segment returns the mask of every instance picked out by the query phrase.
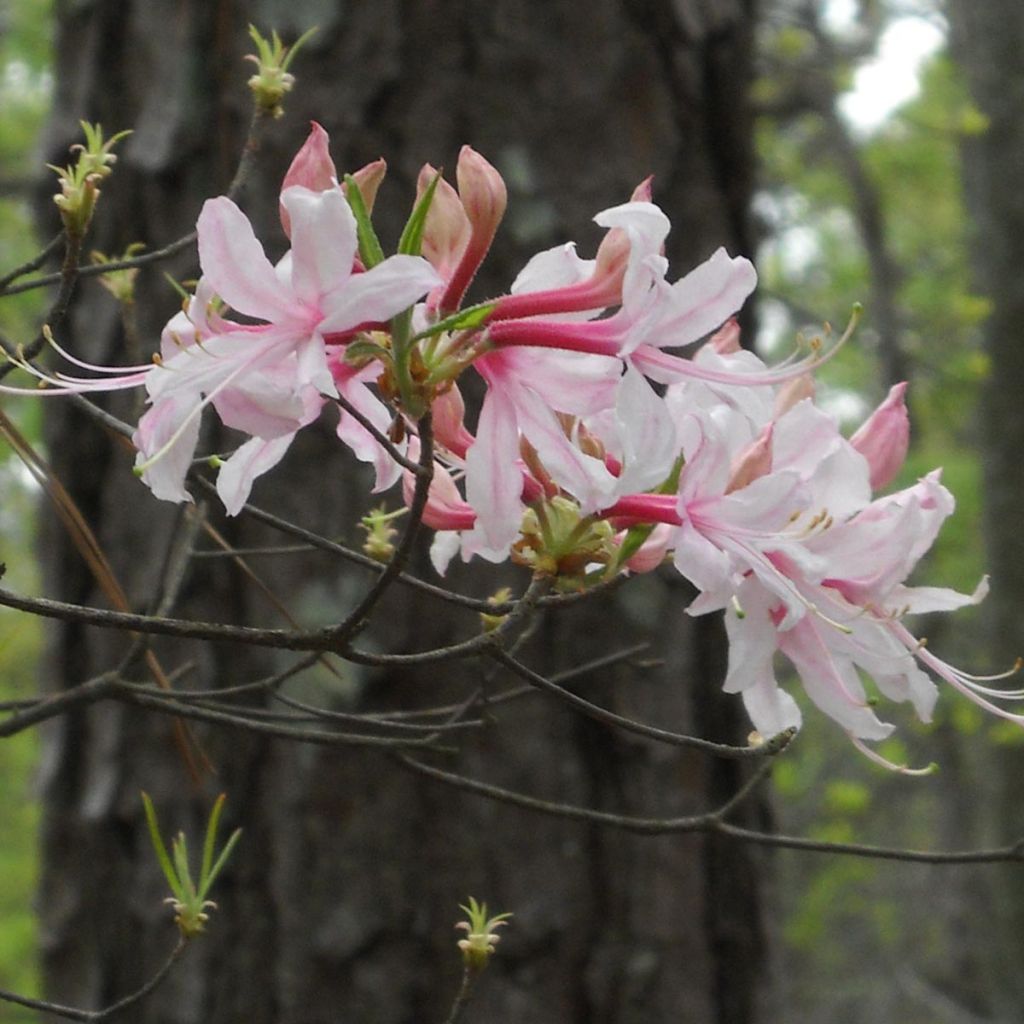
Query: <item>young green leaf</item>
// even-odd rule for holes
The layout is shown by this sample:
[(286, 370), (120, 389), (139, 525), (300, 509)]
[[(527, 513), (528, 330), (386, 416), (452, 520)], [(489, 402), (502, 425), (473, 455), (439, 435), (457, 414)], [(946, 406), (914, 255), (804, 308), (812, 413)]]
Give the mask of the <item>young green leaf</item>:
[(184, 900), (185, 894), (179, 881), (165, 845), (160, 834), (159, 827), (154, 807), (148, 794), (142, 792), (142, 799), (151, 840), (157, 859), (174, 896), (179, 900)]
[(438, 171), (416, 204), (404, 228), (398, 244), (398, 253), (419, 256), (421, 252), (426, 220), (442, 173)]
[(346, 196), (356, 220), (360, 256), (366, 269), (370, 269), (384, 260), (384, 252), (373, 228), (367, 208), (357, 182), (351, 174), (345, 174), (344, 180), (347, 187)]

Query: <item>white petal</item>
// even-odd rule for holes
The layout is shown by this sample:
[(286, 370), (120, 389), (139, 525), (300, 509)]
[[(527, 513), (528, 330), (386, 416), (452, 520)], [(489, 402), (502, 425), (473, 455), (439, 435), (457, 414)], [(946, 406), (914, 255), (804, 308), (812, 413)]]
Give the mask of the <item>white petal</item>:
[(294, 298), (282, 285), (253, 232), (250, 222), (236, 205), (226, 197), (219, 197), (205, 202), (197, 222), (198, 248), (203, 274), (218, 295), (233, 308), (247, 315), (275, 323), (302, 313)]
[(349, 330), (362, 324), (386, 321), (396, 314), (410, 307), (431, 289), (441, 283), (441, 279), (426, 261), (419, 257), (395, 254), (370, 270), (350, 277), (343, 288), (328, 297), (323, 304), (325, 318), (319, 327), (323, 334)]
[(271, 469), (283, 458), (295, 435), (291, 433), (268, 441), (254, 438), (242, 445), (222, 466), (218, 475), (216, 487), (228, 515), (234, 516), (240, 511), (248, 498), (255, 478)]
[(282, 194), (281, 201), (287, 210), (291, 224), (291, 280), (296, 295), (307, 303), (317, 303), (321, 297), (345, 283), (350, 277), (357, 248), (357, 232), (355, 218), (341, 189), (336, 187), (318, 193), (302, 187), (291, 187)]

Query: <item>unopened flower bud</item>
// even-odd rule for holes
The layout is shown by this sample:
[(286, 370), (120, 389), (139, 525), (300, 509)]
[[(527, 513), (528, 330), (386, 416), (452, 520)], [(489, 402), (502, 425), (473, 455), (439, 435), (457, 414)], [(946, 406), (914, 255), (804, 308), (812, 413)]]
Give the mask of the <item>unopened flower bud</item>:
[(653, 175), (650, 175), (637, 185), (631, 196), (631, 201), (636, 202), (653, 202), (652, 189)]
[(456, 177), (461, 201), (472, 227), (472, 247), (482, 250), (480, 258), (488, 249), (506, 210), (507, 202), (507, 191), (504, 181), (498, 171), (485, 158), (465, 144), (461, 149), (456, 168)]
[(379, 188), (386, 174), (387, 168), (386, 161), (382, 158), (378, 158), (354, 172), (351, 176), (356, 182), (368, 213), (372, 212)]
[(720, 329), (711, 336), (708, 342), (717, 354), (723, 356), (733, 354), (741, 350), (739, 323), (735, 317), (730, 317)]
[(282, 182), (281, 191), (293, 186), (301, 186), (316, 192), (324, 191), (336, 185), (338, 180), (336, 167), (329, 153), (329, 136), (325, 129), (315, 121), (311, 121), (309, 136), (294, 157)]
[[(432, 201), (425, 220), (422, 247), (423, 255), (444, 279), (450, 277), (469, 242), (471, 231), (470, 222), (457, 191), (441, 177), (436, 184)], [(419, 174), (417, 182), (417, 202), (437, 176), (437, 170), (429, 164), (425, 164)]]
[(804, 399), (813, 399), (815, 395), (815, 382), (812, 374), (803, 374), (782, 385), (776, 395), (774, 407), (774, 418), (778, 419)]
[(755, 480), (771, 472), (772, 464), (772, 446), (773, 424), (769, 423), (758, 437), (739, 453), (733, 463), (730, 477), (725, 493), (731, 493), (747, 486)]
[(668, 554), (673, 536), (673, 527), (665, 523), (658, 523), (634, 554), (626, 560), (625, 565), (630, 571), (638, 574), (652, 571), (658, 568), (665, 560)]
[(466, 427), (464, 422), (465, 406), (458, 384), (454, 384), (436, 396), (431, 407), (435, 441), (458, 458), (464, 458), (474, 440), (473, 436)]
[(850, 440), (851, 445), (864, 456), (869, 465), (871, 489), (877, 490), (885, 486), (897, 475), (905, 460), (909, 444), (909, 418), (904, 399), (907, 386), (905, 381), (891, 387), (887, 397), (854, 434)]
[(505, 211), (507, 203), (506, 185), (497, 170), (485, 159), (468, 146), (462, 147), (456, 169), (459, 198), (470, 225), (470, 236), (438, 305), (441, 312), (447, 314), (458, 308), (467, 289), (489, 249)]

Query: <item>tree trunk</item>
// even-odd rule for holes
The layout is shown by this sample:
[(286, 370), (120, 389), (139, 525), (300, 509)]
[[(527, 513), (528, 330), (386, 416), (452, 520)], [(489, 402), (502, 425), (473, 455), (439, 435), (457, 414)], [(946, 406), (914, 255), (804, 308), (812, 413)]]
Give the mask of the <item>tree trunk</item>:
[[(141, 985), (175, 941), (141, 814), (139, 789), (152, 793), (166, 829), (196, 831), (213, 792), (227, 791), (229, 824), (245, 827), (242, 843), (218, 886), (210, 927), (156, 994), (131, 1013), (144, 1024), (442, 1020), (459, 982), (455, 907), (470, 894), (516, 916), (477, 997), (491, 1020), (514, 1022), (754, 1021), (764, 1000), (761, 858), (749, 849), (688, 836), (646, 838), (492, 803), (413, 774), (382, 754), (287, 744), (236, 731), (196, 729), (219, 774), (198, 796), (182, 771), (167, 719), (104, 704), (61, 720), (46, 734), (42, 909), (45, 988), (59, 1002), (98, 1008)], [(295, 63), (298, 85), (265, 145), (242, 202), (274, 255), (284, 248), (275, 220), (278, 183), (312, 116), (329, 129), (338, 168), (352, 169), (383, 154), (391, 165), (379, 205), (381, 235), (393, 245), (421, 163), (452, 166), (460, 144), (469, 143), (497, 164), (510, 184), (509, 213), (479, 291), (504, 289), (530, 253), (571, 237), (592, 252), (594, 212), (622, 201), (652, 171), (656, 197), (675, 222), (669, 252), (679, 273), (721, 246), (747, 253), (752, 160), (747, 94), (753, 13), (750, 0), (492, 2), (276, 0), (97, 0), (59, 4), (57, 105), (48, 134), (47, 159), (60, 163), (82, 117), (134, 132), (104, 193), (93, 246), (110, 254), (139, 239), (156, 249), (192, 227), (203, 199), (225, 189), (247, 123), (246, 23), (293, 38), (312, 23), (320, 30)], [(451, 769), (535, 795), (623, 813), (678, 816), (707, 808), (736, 788), (739, 768), (614, 732), (539, 695), (503, 709), (494, 726), (463, 741)], [(643, 638), (652, 641), (649, 669), (609, 668), (579, 680), (590, 697), (646, 721), (740, 743), (747, 730), (738, 700), (719, 696), (724, 646), (718, 621), (688, 619), (681, 585), (653, 577), (542, 622), (528, 659), (545, 670), (563, 669)], [(151, 608), (168, 549), (188, 528), (183, 510), (155, 501), (130, 473), (130, 458), (69, 405), (51, 402), (48, 441), (54, 467), (98, 533), (135, 608)], [(317, 532), (356, 540), (357, 488), (328, 424), (305, 430), (282, 465), (256, 486), (253, 501)], [(343, 683), (323, 671), (304, 673), (289, 690), (354, 711), (434, 705), (472, 692), (482, 666), (461, 664), (399, 672), (345, 666)], [(368, 578), (344, 563), (304, 555), (252, 560), (255, 569), (303, 624), (336, 622), (357, 600)], [(282, 626), (267, 598), (227, 559), (194, 562), (175, 613), (188, 618)], [(407, 591), (393, 596), (365, 641), (393, 653), (469, 636), (474, 618)], [(231, 646), (160, 643), (155, 648), (166, 668), (195, 663), (184, 685), (206, 688), (255, 679), (288, 665), (288, 657)], [(65, 624), (52, 630), (46, 677), (54, 688), (69, 687), (118, 663), (130, 638)], [(65, 339), (84, 358), (107, 364), (125, 361), (124, 337), (112, 299), (94, 284), (80, 286)], [(43, 545), (49, 594), (78, 602), (104, 601), (81, 560), (55, 522), (46, 522)], [(184, 280), (197, 274), (194, 252), (138, 278), (141, 345), (148, 352), (177, 303), (160, 270)], [(283, 543), (280, 535), (245, 517), (227, 521), (211, 506), (208, 520), (239, 548)], [(457, 586), (491, 574), (486, 566), (453, 572)], [(110, 404), (124, 419), (135, 417), (134, 396)], [(204, 451), (219, 445), (211, 422)]]
[[(1024, 344), (1024, 280), (1020, 271), (1024, 261), (1024, 195), (1019, 184), (1024, 163), (1024, 126), (1020, 114), (1024, 100), (1024, 72), (1019, 61), (1019, 44), (1024, 35), (1024, 8), (1012, 0), (957, 0), (951, 6), (954, 51), (964, 71), (975, 103), (990, 121), (986, 131), (963, 141), (963, 162), (966, 199), (973, 222), (972, 254), (977, 289), (991, 300), (991, 312), (983, 328), (983, 342), (990, 364), (989, 378), (979, 412), (983, 429), (988, 561), (992, 569), (992, 591), (985, 608), (992, 648), (1000, 670), (1024, 649), (1024, 533), (1020, 526), (1021, 499), (1024, 491)], [(1018, 872), (1008, 868), (996, 874), (988, 900), (991, 905), (982, 952), (993, 1019), (1018, 1020), (1024, 1007), (1024, 982), (1012, 966), (1024, 952), (1024, 901)], [(990, 774), (996, 794), (991, 830), (1002, 836), (1024, 835), (1019, 782), (1024, 766), (1024, 752), (1018, 744), (1003, 744)]]

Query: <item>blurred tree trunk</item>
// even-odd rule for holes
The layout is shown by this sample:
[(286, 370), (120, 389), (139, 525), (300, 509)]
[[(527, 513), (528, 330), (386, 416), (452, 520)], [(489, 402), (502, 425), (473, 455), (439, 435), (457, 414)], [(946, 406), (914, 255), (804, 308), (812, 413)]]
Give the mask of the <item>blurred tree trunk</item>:
[[(979, 410), (984, 440), (987, 543), (993, 588), (985, 609), (995, 666), (1002, 668), (1024, 650), (1024, 532), (1021, 528), (1021, 504), (1024, 493), (1024, 282), (1024, 191), (1021, 187), (1024, 164), (1024, 69), (1020, 61), (1020, 44), (1024, 36), (1024, 7), (1014, 0), (956, 0), (951, 5), (954, 51), (965, 73), (973, 100), (989, 120), (986, 132), (965, 138), (963, 149), (964, 183), (974, 231), (972, 252), (977, 289), (991, 300), (991, 313), (983, 328), (983, 341), (990, 364), (988, 384)], [(1019, 871), (1008, 868), (997, 873), (987, 922), (989, 989), (993, 1019), (1017, 1020), (1024, 1009), (1024, 980), (1013, 966), (1024, 953), (1024, 894)], [(1004, 838), (1024, 835), (1024, 814), (1020, 799), (1020, 779), (1024, 770), (1024, 746), (1001, 744), (993, 758), (990, 775), (996, 794), (992, 831)]]
[[(469, 893), (517, 916), (477, 998), (502, 1024), (692, 1020), (737, 1024), (758, 1019), (766, 995), (761, 858), (754, 851), (692, 837), (641, 838), (496, 805), (409, 774), (379, 754), (296, 746), (235, 732), (198, 730), (219, 774), (209, 791), (197, 797), (175, 756), (167, 720), (106, 705), (60, 721), (47, 735), (41, 910), (46, 990), (64, 1003), (100, 1007), (141, 984), (175, 941), (140, 815), (139, 789), (152, 793), (167, 829), (195, 828), (215, 789), (229, 793), (229, 819), (247, 832), (219, 888), (212, 925), (156, 996), (130, 1014), (141, 1023), (441, 1021), (457, 985), (456, 907)], [(383, 154), (391, 165), (379, 206), (382, 234), (393, 243), (422, 161), (450, 167), (465, 141), (497, 163), (510, 184), (509, 214), (483, 284), (501, 290), (530, 253), (573, 236), (592, 252), (594, 212), (624, 200), (639, 180), (654, 171), (656, 197), (674, 220), (669, 250), (679, 272), (720, 246), (750, 252), (751, 128), (747, 107), (753, 0), (469, 2), (446, 0), (344, 4), (339, 0), (96, 0), (59, 3), (58, 93), (45, 156), (60, 163), (82, 117), (135, 131), (104, 194), (94, 247), (114, 253), (136, 239), (157, 248), (190, 228), (205, 197), (224, 191), (246, 129), (246, 23), (293, 38), (312, 23), (320, 30), (293, 68), (299, 79), (242, 201), (274, 256), (284, 248), (275, 219), (280, 178), (313, 116), (330, 130), (337, 164), (349, 170)], [(625, 813), (677, 815), (706, 808), (737, 785), (739, 768), (612, 733), (540, 697), (503, 711), (499, 726), (465, 742), (456, 770), (543, 796)], [(649, 636), (658, 668), (606, 670), (580, 682), (594, 698), (645, 720), (739, 742), (747, 731), (738, 700), (719, 696), (724, 647), (718, 622), (687, 619), (682, 586), (653, 578), (541, 625), (533, 663), (560, 669)], [(55, 468), (99, 533), (136, 608), (152, 608), (169, 532), (184, 530), (183, 510), (156, 502), (129, 472), (130, 456), (64, 404), (53, 403), (47, 431)], [(356, 540), (357, 494), (328, 424), (304, 431), (283, 465), (258, 485), (252, 500), (321, 533)], [(346, 670), (345, 688), (323, 672), (303, 676), (300, 691), (354, 710), (432, 705), (467, 691), (477, 665), (401, 673)], [(345, 564), (303, 556), (252, 563), (276, 593), (306, 623), (337, 620), (367, 580)], [(189, 571), (178, 615), (281, 626), (273, 608), (226, 559), (206, 559)], [(386, 651), (407, 651), (466, 635), (473, 618), (406, 593), (391, 598), (372, 641)], [(254, 679), (289, 663), (280, 655), (229, 647), (162, 644), (156, 647), (167, 668), (194, 661), (188, 685), (209, 686)], [(52, 687), (67, 687), (117, 663), (129, 640), (68, 624), (52, 631), (47, 673)], [(126, 359), (123, 332), (111, 297), (90, 283), (79, 289), (67, 335), (82, 357), (110, 364)], [(49, 593), (68, 600), (103, 603), (88, 571), (52, 521), (43, 536)], [(157, 269), (139, 276), (138, 325), (147, 352), (178, 301)], [(236, 546), (281, 543), (281, 537), (248, 520), (226, 521), (211, 507), (210, 519)], [(197, 275), (195, 256), (187, 253), (164, 268), (181, 280)], [(124, 418), (138, 414), (127, 398), (111, 405)], [(211, 421), (206, 448), (219, 444)]]

